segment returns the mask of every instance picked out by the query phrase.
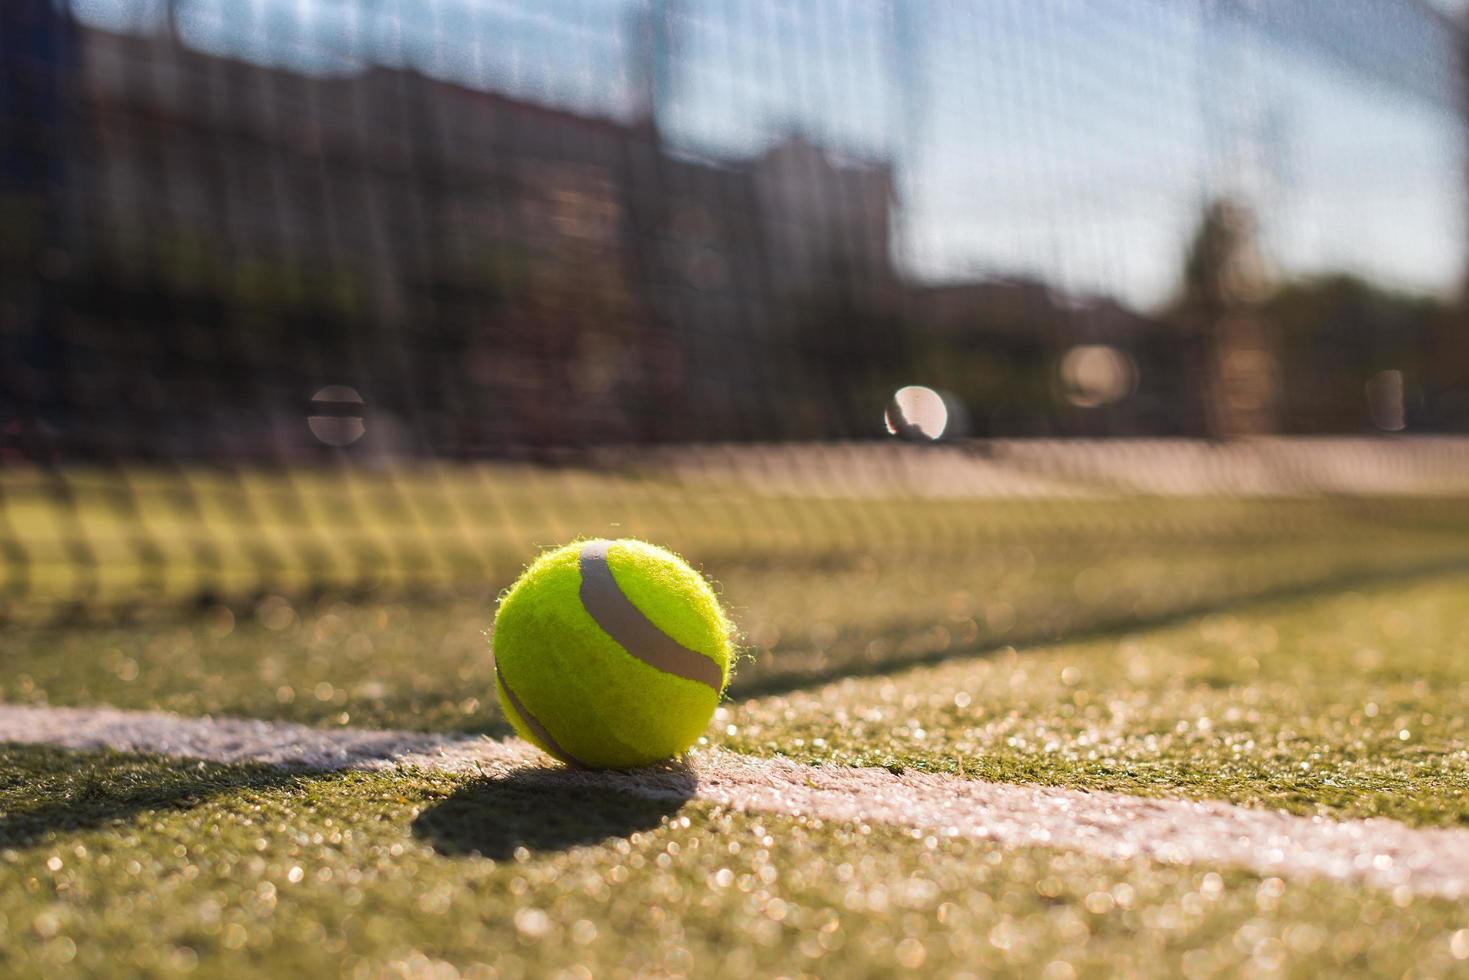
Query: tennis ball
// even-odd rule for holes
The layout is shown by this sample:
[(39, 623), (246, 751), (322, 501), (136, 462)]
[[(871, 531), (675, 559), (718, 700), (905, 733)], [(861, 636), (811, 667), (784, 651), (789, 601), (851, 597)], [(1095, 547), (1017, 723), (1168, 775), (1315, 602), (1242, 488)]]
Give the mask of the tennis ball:
[(501, 600), (495, 618), (493, 638), (497, 694), (505, 714), (520, 735), (566, 764), (585, 768), (630, 768), (670, 758), (689, 748), (705, 729), (729, 680), (733, 631), (710, 584), (676, 554), (640, 540), (584, 540), (544, 553), (532, 563)]

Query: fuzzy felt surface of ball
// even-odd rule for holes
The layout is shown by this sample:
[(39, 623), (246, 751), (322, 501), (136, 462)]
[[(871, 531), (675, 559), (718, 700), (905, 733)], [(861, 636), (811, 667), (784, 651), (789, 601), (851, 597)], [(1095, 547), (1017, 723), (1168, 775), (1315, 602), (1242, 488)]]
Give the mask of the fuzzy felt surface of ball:
[(504, 713), (520, 735), (567, 765), (593, 769), (630, 768), (655, 763), (681, 754), (703, 734), (728, 682), (732, 665), (733, 629), (714, 591), (704, 577), (673, 552), (635, 539), (579, 541), (541, 554), (501, 599), (495, 618), (493, 638), (497, 693)]

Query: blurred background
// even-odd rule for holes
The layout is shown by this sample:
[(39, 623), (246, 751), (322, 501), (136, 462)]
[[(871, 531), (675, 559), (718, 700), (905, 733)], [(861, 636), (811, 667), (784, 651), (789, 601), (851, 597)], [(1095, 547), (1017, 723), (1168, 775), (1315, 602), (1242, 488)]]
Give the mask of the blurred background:
[[(1465, 32), (1457, 4), (1408, 0), (538, 0), (4, 0), (0, 23), (0, 609), (6, 617), (131, 613), (182, 599), (207, 606), (279, 595), (498, 589), (537, 548), (578, 534), (647, 533), (713, 567), (853, 567), (877, 555), (972, 569), (1000, 552), (1035, 579), (1093, 538), (1093, 556), (1150, 556), (1136, 595), (1158, 594), (1160, 558), (1204, 554), (1190, 602), (1242, 587), (1270, 590), (1305, 559), (1222, 577), (1223, 553), (1264, 556), (1262, 541), (1317, 533), (1334, 570), (1372, 570), (1402, 545), (1405, 563), (1463, 556), (1456, 514), (1469, 477), (1469, 349), (1466, 316)], [(1062, 564), (1069, 602), (1109, 586), (1077, 577), (1107, 564)], [(1009, 604), (960, 619), (992, 632), (1016, 613)], [(926, 585), (888, 583), (893, 601)]]

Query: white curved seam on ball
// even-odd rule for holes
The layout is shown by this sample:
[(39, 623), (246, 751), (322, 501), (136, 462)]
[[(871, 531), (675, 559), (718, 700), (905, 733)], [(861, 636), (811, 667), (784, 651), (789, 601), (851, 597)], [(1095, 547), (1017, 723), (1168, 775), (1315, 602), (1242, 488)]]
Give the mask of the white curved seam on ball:
[(515, 711), (537, 737), (542, 740), (549, 753), (569, 764), (584, 768), (589, 768), (575, 756), (563, 748), (539, 719), (525, 707), (505, 678), (497, 660), (495, 664), (496, 678)]
[(581, 577), (579, 595), (585, 609), (601, 629), (633, 657), (661, 671), (708, 686), (717, 693), (723, 689), (723, 669), (710, 657), (682, 645), (649, 620), (626, 595), (618, 584), (610, 568), (609, 551), (612, 541), (598, 540), (585, 543), (579, 552), (578, 565)]

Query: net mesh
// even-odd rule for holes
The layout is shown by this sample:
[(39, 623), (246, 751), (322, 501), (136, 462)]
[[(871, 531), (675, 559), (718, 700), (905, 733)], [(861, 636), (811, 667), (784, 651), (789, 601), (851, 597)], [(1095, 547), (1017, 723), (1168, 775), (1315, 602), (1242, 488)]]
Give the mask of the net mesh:
[[(884, 655), (867, 643), (941, 647), (968, 631), (996, 636), (1194, 609), (1199, 603), (1460, 560), (1464, 540), (1450, 515), (1469, 485), (1467, 451), (1450, 434), (1469, 428), (1469, 349), (1459, 303), (1465, 248), (1460, 26), (1449, 13), (1413, 0), (1127, 0), (912, 4), (874, 0), (616, 0), (373, 2), (366, 0), (6, 0), (0, 15), (0, 608), (6, 618), (124, 613), (300, 594), (493, 593), (540, 547), (580, 535), (640, 534), (672, 544), (721, 574), (806, 582), (819, 574), (876, 596), (864, 617), (844, 612), (857, 659)], [(929, 604), (966, 582), (941, 633)]]

